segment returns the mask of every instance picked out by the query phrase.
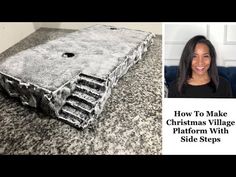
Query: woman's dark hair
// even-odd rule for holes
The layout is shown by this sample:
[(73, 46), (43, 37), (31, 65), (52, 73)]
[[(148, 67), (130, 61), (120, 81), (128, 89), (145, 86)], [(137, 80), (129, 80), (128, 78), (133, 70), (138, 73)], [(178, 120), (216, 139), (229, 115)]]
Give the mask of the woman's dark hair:
[(204, 36), (200, 35), (197, 35), (190, 39), (186, 44), (183, 50), (180, 61), (178, 71), (178, 80), (177, 84), (178, 90), (182, 95), (183, 91), (183, 87), (186, 83), (187, 85), (187, 80), (192, 77), (192, 70), (191, 66), (195, 48), (197, 44), (201, 43), (206, 45), (208, 46), (211, 59), (210, 66), (208, 70), (208, 73), (211, 80), (213, 84), (214, 89), (216, 90), (218, 87), (219, 83), (219, 79), (217, 67), (216, 62), (216, 52), (214, 47), (210, 41)]

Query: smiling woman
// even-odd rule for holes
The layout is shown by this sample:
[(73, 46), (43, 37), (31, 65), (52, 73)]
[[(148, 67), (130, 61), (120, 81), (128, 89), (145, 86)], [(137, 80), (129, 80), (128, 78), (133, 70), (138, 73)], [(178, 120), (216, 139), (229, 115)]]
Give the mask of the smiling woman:
[(179, 65), (178, 71), (178, 75), (177, 79), (172, 82), (168, 91), (168, 97), (191, 98), (212, 98), (210, 97), (219, 98), (225, 98), (232, 97), (232, 91), (230, 85), (228, 81), (218, 75), (217, 67), (216, 62), (216, 52), (214, 47), (210, 41), (206, 37), (201, 35), (197, 35), (190, 39), (185, 46), (182, 53)]

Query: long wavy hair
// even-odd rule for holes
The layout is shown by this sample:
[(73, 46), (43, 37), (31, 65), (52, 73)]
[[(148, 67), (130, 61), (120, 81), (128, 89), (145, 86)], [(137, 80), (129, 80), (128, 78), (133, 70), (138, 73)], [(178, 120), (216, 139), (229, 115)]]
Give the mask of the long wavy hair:
[(214, 47), (210, 41), (204, 36), (200, 35), (197, 35), (190, 39), (186, 44), (183, 50), (180, 61), (178, 71), (178, 76), (177, 87), (180, 94), (184, 93), (183, 92), (183, 86), (188, 83), (187, 82), (188, 79), (192, 78), (192, 66), (191, 68), (194, 52), (196, 45), (200, 43), (204, 44), (208, 46), (211, 59), (210, 66), (208, 70), (208, 73), (210, 78), (212, 82), (213, 87), (215, 91), (218, 87), (219, 83), (219, 78), (216, 61), (216, 57), (217, 57), (215, 48)]

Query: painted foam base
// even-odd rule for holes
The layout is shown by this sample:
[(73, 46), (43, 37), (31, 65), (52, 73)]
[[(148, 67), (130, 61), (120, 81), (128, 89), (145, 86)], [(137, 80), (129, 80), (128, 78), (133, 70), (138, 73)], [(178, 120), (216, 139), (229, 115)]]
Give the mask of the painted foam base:
[(0, 63), (0, 85), (11, 97), (19, 97), (24, 105), (28, 105), (36, 108), (39, 107), (45, 112), (62, 120), (78, 128), (85, 128), (95, 120), (101, 112), (108, 97), (110, 96), (112, 88), (117, 82), (128, 70), (131, 66), (141, 59), (143, 54), (147, 52), (148, 48), (152, 43), (152, 38), (156, 35), (147, 32), (103, 25), (96, 25), (85, 29), (67, 34), (66, 35), (37, 46), (33, 47), (1, 60)]

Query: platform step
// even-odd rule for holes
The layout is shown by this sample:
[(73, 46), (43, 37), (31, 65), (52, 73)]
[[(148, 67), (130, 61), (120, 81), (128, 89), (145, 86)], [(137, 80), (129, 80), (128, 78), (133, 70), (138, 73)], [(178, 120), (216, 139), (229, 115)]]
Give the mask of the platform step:
[(79, 76), (82, 78), (84, 78), (88, 80), (93, 80), (95, 82), (102, 84), (106, 83), (106, 80), (105, 80), (101, 78), (99, 78), (95, 76), (88, 75), (81, 73)]
[(74, 91), (72, 95), (73, 96), (77, 98), (78, 97), (80, 99), (86, 100), (86, 101), (91, 103), (94, 104), (97, 100), (101, 98), (101, 95), (96, 95), (90, 94), (87, 92), (83, 90), (79, 90), (78, 89), (74, 90)]
[(95, 89), (90, 87), (86, 85), (76, 85), (76, 89), (74, 90), (77, 90), (81, 92), (83, 92), (94, 97), (101, 98), (101, 96), (104, 92), (105, 91)]
[(86, 114), (88, 114), (92, 113), (93, 109), (93, 108), (92, 106), (88, 106), (88, 105), (72, 99), (71, 98), (67, 100), (65, 104), (65, 105), (70, 106), (81, 111)]
[(70, 123), (72, 125), (78, 128), (85, 128), (89, 123), (89, 116), (84, 114), (80, 113), (79, 114), (75, 112), (73, 112), (66, 108), (62, 108), (64, 109), (61, 109), (59, 116), (59, 118)]
[(92, 76), (89, 76), (84, 74), (80, 74), (80, 76), (77, 82), (78, 85), (84, 85), (94, 89), (97, 91), (105, 91), (106, 85), (106, 81), (102, 79)]

